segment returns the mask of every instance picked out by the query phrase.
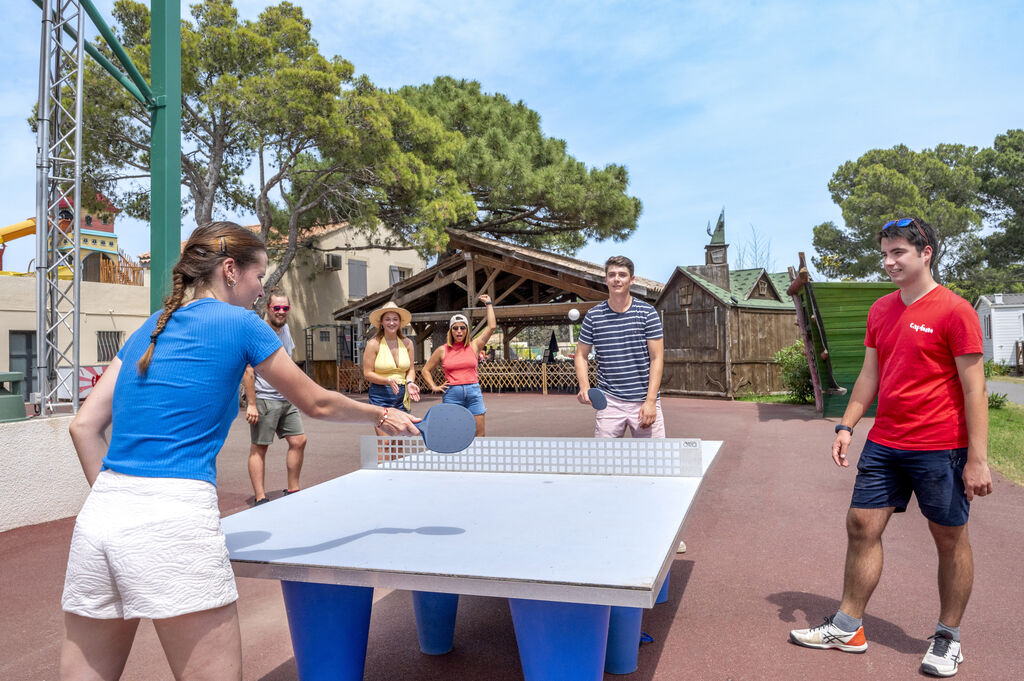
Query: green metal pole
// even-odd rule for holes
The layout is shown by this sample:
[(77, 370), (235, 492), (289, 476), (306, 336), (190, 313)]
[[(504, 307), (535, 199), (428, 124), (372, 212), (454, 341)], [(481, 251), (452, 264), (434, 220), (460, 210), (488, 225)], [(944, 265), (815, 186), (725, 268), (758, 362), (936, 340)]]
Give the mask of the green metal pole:
[(171, 271), (180, 256), (181, 222), (181, 21), (180, 0), (152, 0), (151, 8), (152, 68), (152, 90), (156, 101), (151, 120), (151, 254), (150, 300), (152, 312), (162, 307), (164, 297), (169, 292)]
[[(129, 77), (143, 95), (148, 98), (153, 96), (149, 86), (109, 27), (93, 4), (91, 0), (80, 0), (83, 7), (104, 39), (127, 72)], [(154, 10), (157, 3), (153, 2)]]

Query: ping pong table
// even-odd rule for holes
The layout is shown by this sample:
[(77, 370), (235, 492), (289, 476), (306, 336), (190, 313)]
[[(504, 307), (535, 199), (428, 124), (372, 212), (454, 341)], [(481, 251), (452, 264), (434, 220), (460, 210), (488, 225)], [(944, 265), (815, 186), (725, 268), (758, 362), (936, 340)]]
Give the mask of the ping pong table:
[(642, 611), (667, 598), (668, 575), (688, 510), (722, 442), (693, 439), (477, 438), (466, 451), (443, 455), (426, 450), (420, 438), (363, 436), (360, 470), (221, 520), (236, 576), (280, 579), (300, 681), (363, 678), (374, 587), (412, 591), (421, 651), (440, 655), (452, 649), (458, 594), (508, 598), (525, 680), (602, 678), (604, 672), (627, 673), (636, 670)]

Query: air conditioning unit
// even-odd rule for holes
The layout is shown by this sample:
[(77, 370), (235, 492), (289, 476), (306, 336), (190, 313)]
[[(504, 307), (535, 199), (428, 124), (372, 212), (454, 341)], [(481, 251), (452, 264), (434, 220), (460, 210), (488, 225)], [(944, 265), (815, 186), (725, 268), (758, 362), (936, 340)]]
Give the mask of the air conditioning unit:
[(341, 270), (343, 265), (343, 255), (338, 254), (325, 253), (325, 270)]

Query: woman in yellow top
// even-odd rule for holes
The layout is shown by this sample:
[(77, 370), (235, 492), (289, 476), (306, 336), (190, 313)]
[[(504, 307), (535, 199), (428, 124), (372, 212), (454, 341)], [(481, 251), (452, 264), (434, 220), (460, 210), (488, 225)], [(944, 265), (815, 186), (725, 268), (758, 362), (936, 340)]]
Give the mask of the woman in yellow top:
[[(401, 329), (410, 323), (412, 314), (390, 301), (370, 314), (370, 322), (375, 328), (375, 334), (367, 341), (363, 358), (363, 376), (370, 383), (369, 400), (372, 405), (409, 412), (409, 403), (420, 399), (419, 387), (415, 382), (413, 342), (402, 334)], [(378, 436), (386, 434), (379, 428), (374, 428)]]

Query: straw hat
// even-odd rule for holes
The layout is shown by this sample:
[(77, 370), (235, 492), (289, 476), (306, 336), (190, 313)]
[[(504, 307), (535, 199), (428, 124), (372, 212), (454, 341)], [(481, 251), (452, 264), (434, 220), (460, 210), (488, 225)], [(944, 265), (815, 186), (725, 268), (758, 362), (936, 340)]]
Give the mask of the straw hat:
[(379, 328), (382, 316), (388, 312), (394, 312), (398, 314), (400, 319), (400, 323), (403, 328), (411, 323), (411, 313), (407, 310), (398, 306), (395, 302), (389, 301), (380, 308), (370, 313), (369, 320), (372, 326)]

